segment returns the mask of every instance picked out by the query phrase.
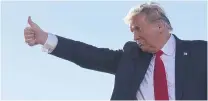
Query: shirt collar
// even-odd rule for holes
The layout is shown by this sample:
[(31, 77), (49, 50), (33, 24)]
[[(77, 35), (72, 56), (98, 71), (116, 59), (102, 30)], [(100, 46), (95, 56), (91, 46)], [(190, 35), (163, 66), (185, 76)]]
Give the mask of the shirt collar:
[(175, 51), (175, 45), (176, 47), (175, 43), (176, 44), (174, 36), (173, 37), (172, 33), (169, 39), (166, 43), (161, 50), (165, 53), (163, 54), (170, 55), (174, 55)]

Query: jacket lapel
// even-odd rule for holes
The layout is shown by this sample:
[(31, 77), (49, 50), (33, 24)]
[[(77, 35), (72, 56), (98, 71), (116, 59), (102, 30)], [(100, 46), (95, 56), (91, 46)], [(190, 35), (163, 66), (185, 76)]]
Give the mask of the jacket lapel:
[(183, 95), (183, 88), (185, 81), (184, 83), (185, 77), (184, 79), (185, 75), (185, 67), (188, 67), (186, 66), (188, 63), (188, 57), (190, 53), (188, 50), (187, 45), (186, 45), (182, 42), (185, 42), (179, 39), (174, 35), (174, 36), (176, 40), (176, 47), (175, 62), (175, 92), (176, 100), (181, 100)]

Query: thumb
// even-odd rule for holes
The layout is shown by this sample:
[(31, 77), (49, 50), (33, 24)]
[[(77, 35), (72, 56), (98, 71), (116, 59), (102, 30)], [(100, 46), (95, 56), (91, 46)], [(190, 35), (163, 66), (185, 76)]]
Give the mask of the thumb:
[(32, 27), (34, 27), (36, 25), (32, 20), (30, 15), (28, 18), (28, 24)]

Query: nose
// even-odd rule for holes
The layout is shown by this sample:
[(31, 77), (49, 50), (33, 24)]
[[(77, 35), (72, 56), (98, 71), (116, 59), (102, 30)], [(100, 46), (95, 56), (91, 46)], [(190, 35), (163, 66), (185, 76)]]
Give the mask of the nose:
[(138, 41), (140, 38), (138, 34), (134, 33), (134, 41)]

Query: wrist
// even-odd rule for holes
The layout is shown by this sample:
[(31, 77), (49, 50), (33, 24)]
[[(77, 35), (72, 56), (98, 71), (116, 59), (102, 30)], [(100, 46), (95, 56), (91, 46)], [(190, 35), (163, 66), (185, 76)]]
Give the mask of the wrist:
[(40, 42), (41, 45), (44, 45), (48, 37), (48, 33), (47, 32), (43, 32), (42, 35), (43, 36), (39, 39), (41, 39)]

